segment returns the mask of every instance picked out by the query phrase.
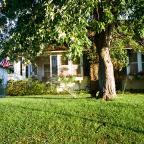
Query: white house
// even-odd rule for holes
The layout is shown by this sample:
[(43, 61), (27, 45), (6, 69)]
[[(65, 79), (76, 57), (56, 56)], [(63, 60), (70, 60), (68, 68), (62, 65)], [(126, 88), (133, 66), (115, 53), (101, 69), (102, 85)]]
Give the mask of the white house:
[[(22, 63), (22, 60), (16, 63), (15, 61), (14, 66), (14, 71), (13, 75), (11, 79), (19, 80), (22, 79), (27, 79), (25, 78), (32, 76), (30, 75), (35, 75), (38, 79), (46, 82), (57, 77), (66, 76), (75, 76), (76, 80), (79, 84), (81, 88), (81, 89), (85, 89), (85, 88), (90, 86), (90, 74), (89, 70), (88, 70), (90, 66), (88, 62), (87, 58), (84, 54), (80, 57), (79, 57), (75, 60), (68, 59), (65, 55), (67, 51), (65, 49), (61, 49), (57, 48), (59, 49), (50, 50), (46, 52), (45, 52), (41, 55), (37, 56), (35, 60), (36, 67), (30, 64), (26, 66), (26, 65)], [(144, 71), (144, 55), (140, 52), (134, 52), (130, 49), (129, 51), (128, 49), (128, 54), (129, 58), (128, 65), (126, 68), (126, 74), (128, 78), (126, 84), (126, 88), (129, 89), (144, 89), (144, 83), (142, 80), (134, 81), (129, 80), (129, 76), (134, 75), (135, 75), (139, 72), (140, 72)], [(8, 79), (10, 79), (10, 75), (8, 75)]]
[[(3, 84), (6, 85), (8, 80), (23, 80), (33, 75), (38, 79), (46, 82), (51, 80), (53, 78), (64, 76), (75, 76), (76, 80), (79, 84), (82, 89), (84, 89), (89, 86), (90, 82), (89, 74), (89, 68), (90, 66), (87, 59), (87, 56), (84, 54), (80, 57), (74, 60), (68, 59), (65, 55), (67, 51), (68, 50), (58, 48), (58, 49), (51, 50), (45, 51), (35, 59), (35, 66), (31, 64), (26, 65), (23, 61), (23, 58), (20, 58), (19, 61), (13, 63), (12, 65), (13, 71), (9, 74), (5, 68), (0, 67), (0, 76), (3, 80)], [(140, 72), (144, 71), (144, 55), (140, 52), (133, 52), (132, 50), (128, 50), (129, 59), (129, 63), (127, 67), (126, 68), (126, 74), (127, 76), (132, 75), (134, 75)], [(138, 82), (133, 82), (129, 80), (127, 80), (126, 85), (127, 89), (132, 89), (137, 88), (144, 89), (144, 83), (142, 84), (143, 83), (138, 84)]]
[(13, 64), (13, 72), (9, 73), (8, 76), (8, 80), (23, 80), (31, 76), (32, 74), (32, 65), (30, 64), (25, 64), (24, 65), (23, 60), (22, 57), (19, 61), (15, 62), (13, 62), (12, 66)]
[[(6, 66), (5, 67), (5, 63), (3, 61), (1, 62), (0, 71), (0, 79), (2, 79), (2, 84), (5, 85), (6, 85), (9, 80), (23, 80), (31, 76), (32, 72), (32, 65), (30, 64), (27, 65), (23, 63), (23, 58), (20, 58), (19, 61), (15, 62), (12, 63)], [(9, 61), (6, 62), (9, 63)]]
[(65, 56), (66, 55), (66, 51), (64, 50), (54, 50), (56, 51), (51, 51), (47, 54), (45, 55), (41, 55), (37, 57), (35, 63), (36, 61), (37, 68), (36, 77), (37, 75), (38, 79), (46, 82), (53, 80), (55, 81), (58, 77), (74, 77), (76, 82), (73, 88), (77, 89), (82, 88), (80, 89), (85, 89), (88, 85), (88, 78), (85, 74), (83, 54), (82, 56), (77, 58), (74, 60), (72, 60)]
[(74, 61), (63, 56), (66, 53), (63, 51), (52, 51), (49, 55), (45, 56), (41, 56), (37, 57), (36, 61), (37, 67), (37, 74), (39, 79), (42, 80), (48, 80), (50, 78), (60, 76), (75, 76), (77, 79), (82, 80), (83, 80), (83, 61), (82, 57), (78, 58)]

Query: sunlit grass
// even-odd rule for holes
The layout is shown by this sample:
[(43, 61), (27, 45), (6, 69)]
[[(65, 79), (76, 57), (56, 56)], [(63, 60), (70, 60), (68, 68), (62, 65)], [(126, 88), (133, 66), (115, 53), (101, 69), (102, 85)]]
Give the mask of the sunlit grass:
[(119, 95), (116, 100), (107, 102), (90, 98), (86, 96), (74, 98), (70, 96), (64, 96), (60, 95), (56, 96), (36, 96), (14, 97), (0, 98), (0, 144), (31, 143), (41, 143), (56, 144), (60, 143), (73, 144), (93, 144), (97, 143), (102, 144), (107, 143), (111, 144), (122, 143), (132, 144), (130, 143), (143, 144), (144, 142), (144, 95), (138, 94), (134, 95), (130, 94), (123, 95)]

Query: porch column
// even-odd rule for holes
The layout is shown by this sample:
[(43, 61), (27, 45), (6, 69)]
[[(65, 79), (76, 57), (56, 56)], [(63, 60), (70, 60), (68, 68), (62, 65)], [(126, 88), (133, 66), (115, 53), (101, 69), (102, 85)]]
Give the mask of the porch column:
[(128, 58), (128, 66), (126, 68), (126, 74), (129, 75), (130, 71), (130, 67), (129, 56)]
[(68, 60), (68, 72), (71, 76), (73, 68), (72, 60)]
[(142, 71), (142, 60), (141, 53), (139, 52), (137, 52), (137, 56), (138, 66), (138, 72)]
[(28, 77), (30, 77), (32, 73), (32, 65), (30, 64), (28, 64)]
[(58, 77), (60, 74), (61, 62), (61, 55), (57, 55), (57, 71)]
[(50, 55), (50, 77), (52, 77), (52, 55)]
[(84, 55), (80, 56), (80, 65), (81, 77), (83, 77), (83, 56)]

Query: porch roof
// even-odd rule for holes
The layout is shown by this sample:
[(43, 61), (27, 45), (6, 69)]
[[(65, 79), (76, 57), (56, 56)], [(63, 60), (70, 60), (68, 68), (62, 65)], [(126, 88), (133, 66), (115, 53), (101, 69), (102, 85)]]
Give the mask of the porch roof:
[(46, 56), (50, 55), (52, 53), (56, 53), (67, 52), (68, 51), (68, 47), (67, 47), (63, 45), (61, 46), (49, 45), (43, 49), (41, 53), (37, 55), (37, 57)]

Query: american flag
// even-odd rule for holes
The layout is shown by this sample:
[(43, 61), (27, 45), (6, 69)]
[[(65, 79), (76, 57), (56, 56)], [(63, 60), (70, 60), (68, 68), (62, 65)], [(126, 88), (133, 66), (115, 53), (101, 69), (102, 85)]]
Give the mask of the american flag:
[(4, 68), (8, 68), (10, 66), (10, 62), (5, 58), (0, 62), (0, 66), (2, 66)]

